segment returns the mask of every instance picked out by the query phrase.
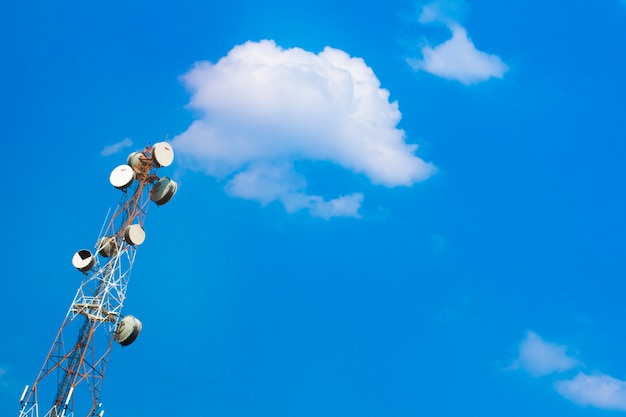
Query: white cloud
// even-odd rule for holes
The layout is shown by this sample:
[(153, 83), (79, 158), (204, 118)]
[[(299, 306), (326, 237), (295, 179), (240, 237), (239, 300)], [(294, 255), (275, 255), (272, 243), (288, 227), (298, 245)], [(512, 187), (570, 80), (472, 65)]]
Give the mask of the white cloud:
[(447, 79), (456, 80), (466, 85), (474, 84), (493, 78), (502, 78), (509, 67), (497, 56), (479, 51), (469, 37), (465, 28), (447, 14), (450, 9), (449, 2), (440, 1), (423, 7), (418, 21), (423, 24), (435, 22), (445, 23), (453, 35), (450, 39), (434, 47), (426, 45), (421, 48), (422, 59), (411, 58), (406, 61), (416, 71), (423, 70), (437, 76)]
[[(581, 406), (589, 406), (601, 409), (610, 410), (626, 411), (626, 381), (617, 379), (609, 375), (600, 373), (590, 374), (580, 372), (571, 379), (559, 379), (554, 384), (555, 390), (563, 397)], [(529, 331), (526, 338), (521, 342), (519, 350), (519, 357), (512, 366), (512, 368), (522, 368), (534, 376), (544, 376), (556, 372), (561, 372), (569, 370), (581, 364), (575, 359), (568, 355), (566, 346), (547, 342), (534, 332)]]
[(572, 379), (559, 381), (555, 385), (556, 390), (564, 397), (577, 404), (584, 406), (590, 406), (602, 409), (626, 411), (626, 381), (619, 380), (607, 375), (602, 374), (594, 375), (588, 375), (581, 372)]
[(104, 147), (101, 152), (101, 155), (106, 156), (112, 155), (117, 153), (123, 149), (132, 146), (133, 143), (131, 139), (127, 138), (125, 138), (122, 140), (114, 144)]
[(407, 144), (405, 133), (397, 127), (401, 117), (397, 102), (389, 103), (389, 92), (383, 88), (372, 70), (362, 59), (351, 57), (343, 51), (328, 47), (317, 55), (299, 48), (281, 49), (272, 41), (250, 42), (235, 47), (216, 63), (200, 62), (181, 78), (192, 94), (189, 106), (199, 112), (199, 119), (194, 121), (187, 130), (172, 140), (177, 152), (194, 169), (202, 170), (209, 175), (230, 178), (226, 189), (231, 195), (256, 200), (264, 204), (280, 200), (290, 212), (307, 209), (316, 217), (357, 216), (363, 196), (357, 192), (329, 200), (306, 193), (306, 178), (295, 172), (293, 162), (302, 160), (329, 161), (357, 174), (365, 175), (372, 183), (390, 187), (408, 186), (431, 177), (436, 168), (415, 155), (416, 145)]
[(519, 356), (511, 367), (515, 368), (522, 368), (530, 374), (537, 377), (547, 375), (556, 372), (563, 372), (571, 369), (579, 364), (577, 360), (567, 354), (567, 348), (566, 346), (544, 341), (536, 332), (529, 331), (526, 337), (521, 343), (519, 347)]
[(467, 2), (460, 0), (438, 0), (434, 2), (423, 6), (418, 21), (423, 24), (437, 22), (448, 23), (458, 22), (465, 14), (467, 6)]
[(227, 185), (227, 192), (231, 195), (259, 201), (264, 204), (277, 200), (282, 202), (288, 212), (292, 213), (306, 208), (313, 216), (327, 218), (339, 216), (348, 217), (360, 217), (358, 211), (363, 198), (362, 194), (356, 193), (326, 201), (320, 196), (307, 195), (303, 190), (306, 184), (304, 178), (293, 171), (291, 164), (274, 164), (262, 162), (253, 164), (246, 170), (235, 175)]

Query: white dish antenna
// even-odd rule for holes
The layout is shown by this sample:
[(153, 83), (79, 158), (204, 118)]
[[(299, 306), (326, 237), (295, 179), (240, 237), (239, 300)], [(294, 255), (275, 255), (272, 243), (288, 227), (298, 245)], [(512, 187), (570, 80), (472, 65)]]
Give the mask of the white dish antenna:
[(154, 164), (157, 168), (160, 167), (165, 167), (169, 166), (173, 162), (174, 156), (174, 152), (172, 147), (169, 143), (165, 142), (158, 142), (152, 146), (152, 156)]
[(72, 263), (75, 268), (82, 272), (86, 272), (90, 270), (95, 264), (96, 260), (90, 250), (84, 249), (76, 252), (72, 258)]
[(150, 192), (150, 199), (158, 205), (162, 205), (167, 203), (174, 195), (177, 189), (177, 183), (166, 176), (157, 181)]
[(131, 315), (127, 315), (118, 323), (115, 329), (114, 334), (114, 338), (120, 345), (125, 346), (129, 345), (135, 341), (139, 334), (142, 328), (142, 322), (135, 317)]
[(116, 253), (118, 248), (117, 243), (114, 237), (104, 237), (99, 240), (97, 245), (98, 253), (104, 257), (110, 257)]
[(137, 224), (133, 224), (126, 227), (124, 231), (124, 238), (126, 242), (132, 245), (141, 245), (145, 240), (146, 235), (144, 230), (141, 225)]
[(110, 182), (114, 187), (122, 190), (127, 188), (131, 185), (135, 178), (135, 174), (132, 167), (128, 165), (120, 165), (113, 170), (110, 175)]
[(139, 173), (141, 172), (141, 169), (143, 165), (141, 158), (144, 154), (141, 152), (133, 152), (128, 156), (127, 160), (127, 164), (132, 168), (134, 172)]

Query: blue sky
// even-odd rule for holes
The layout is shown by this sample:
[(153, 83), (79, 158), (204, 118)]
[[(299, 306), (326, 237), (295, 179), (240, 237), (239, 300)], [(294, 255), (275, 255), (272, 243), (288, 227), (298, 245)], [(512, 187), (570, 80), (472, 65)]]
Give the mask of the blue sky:
[(5, 2), (0, 6), (1, 102), (5, 188), (0, 223), (4, 235), (0, 313), (5, 319), (0, 340), (0, 415), (16, 415), (23, 386), (33, 382), (82, 277), (69, 262), (74, 251), (94, 244), (107, 210), (118, 202), (119, 192), (108, 184), (108, 173), (133, 151), (166, 138), (173, 144), (177, 157), (167, 173), (179, 183), (178, 193), (168, 205), (150, 208), (146, 224), (147, 239), (138, 252), (124, 311), (143, 320), (143, 332), (131, 347), (114, 346), (101, 397), (107, 416), (429, 416), (472, 415), (495, 416), (599, 416), (626, 413), (626, 339), (623, 335), (626, 184), (624, 125), (626, 118), (626, 4), (619, 0), (589, 2), (405, 1), (349, 3), (323, 0), (309, 3), (237, 0), (227, 4), (193, 1), (175, 3), (136, 1), (98, 3)]

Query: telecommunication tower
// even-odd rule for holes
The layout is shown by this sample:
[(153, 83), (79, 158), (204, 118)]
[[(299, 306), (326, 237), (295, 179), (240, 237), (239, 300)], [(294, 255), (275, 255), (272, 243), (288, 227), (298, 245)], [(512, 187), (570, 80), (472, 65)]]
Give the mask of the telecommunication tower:
[[(144, 224), (150, 200), (158, 205), (166, 204), (177, 191), (177, 183), (167, 177), (158, 177), (157, 172), (158, 168), (170, 166), (175, 154), (167, 142), (160, 142), (129, 155), (126, 164), (117, 167), (110, 173), (110, 183), (123, 193), (112, 217), (107, 217), (94, 247), (95, 253), (86, 248), (76, 252), (72, 259), (73, 266), (85, 275), (37, 377), (31, 386), (26, 386), (21, 396), (19, 417), (72, 417), (76, 416), (103, 417), (104, 413), (99, 400), (104, 375), (114, 340), (123, 346), (131, 344), (137, 337), (142, 327), (141, 321), (131, 315), (122, 316), (122, 309), (130, 276), (138, 245), (143, 244), (145, 237)], [(86, 409), (75, 413), (75, 406)]]

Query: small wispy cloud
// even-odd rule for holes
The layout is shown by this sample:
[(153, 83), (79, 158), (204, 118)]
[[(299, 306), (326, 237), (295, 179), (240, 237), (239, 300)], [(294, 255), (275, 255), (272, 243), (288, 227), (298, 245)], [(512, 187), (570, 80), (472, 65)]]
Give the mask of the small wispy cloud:
[(119, 152), (123, 149), (132, 146), (133, 143), (132, 140), (128, 138), (124, 138), (124, 139), (118, 142), (111, 145), (106, 146), (101, 150), (100, 154), (104, 156), (109, 156), (115, 154)]
[(446, 1), (439, 1), (423, 7), (418, 21), (422, 24), (435, 23), (444, 23), (450, 31), (453, 37), (434, 47), (426, 45), (421, 48), (422, 58), (410, 58), (406, 60), (415, 71), (422, 70), (443, 78), (458, 81), (465, 85), (469, 85), (485, 81), (494, 78), (503, 78), (504, 74), (508, 71), (508, 67), (498, 56), (478, 50), (468, 35), (467, 30), (452, 17), (450, 12), (453, 8), (454, 2)]
[(359, 209), (364, 198), (362, 193), (351, 190), (339, 196), (314, 195), (307, 192), (307, 177), (294, 169), (299, 161), (326, 161), (385, 187), (409, 186), (434, 174), (436, 167), (415, 155), (417, 145), (407, 143), (405, 132), (397, 127), (401, 117), (397, 102), (389, 102), (389, 92), (382, 88), (373, 70), (360, 58), (352, 57), (343, 51), (328, 47), (318, 54), (298, 48), (282, 49), (272, 40), (239, 44), (216, 63), (199, 62), (181, 78), (191, 93), (190, 107), (198, 111), (200, 117), (172, 141), (182, 164), (212, 176), (227, 179), (226, 190), (230, 195), (258, 201), (263, 205), (278, 200), (289, 213), (304, 210), (316, 217), (359, 217)]
[(565, 398), (581, 406), (591, 406), (600, 409), (626, 411), (626, 381), (620, 380), (604, 374), (590, 375), (580, 372), (572, 380), (563, 380), (555, 382), (555, 390)]
[(466, 1), (460, 0), (437, 0), (433, 2), (422, 6), (420, 14), (418, 18), (418, 22), (424, 24), (438, 22), (448, 24), (453, 24), (460, 21), (464, 17), (468, 5)]
[(513, 363), (510, 369), (523, 369), (531, 375), (537, 377), (546, 375), (557, 372), (563, 372), (572, 369), (580, 363), (577, 360), (567, 354), (567, 347), (556, 343), (546, 342), (543, 338), (533, 331), (528, 331), (526, 336), (519, 345), (519, 353), (517, 358)]
[[(554, 390), (564, 398), (580, 406), (591, 407), (607, 410), (626, 411), (626, 381), (618, 379), (600, 372), (590, 373), (578, 372), (573, 378), (569, 379), (558, 378), (554, 383)], [(577, 360), (567, 354), (568, 346), (547, 342), (536, 333), (529, 331), (519, 347), (519, 356), (509, 369), (522, 369), (535, 377), (544, 377), (550, 374), (567, 371), (583, 365)]]
[(256, 200), (263, 204), (267, 204), (273, 201), (278, 201), (282, 202), (287, 212), (292, 213), (305, 209), (309, 211), (313, 216), (328, 219), (332, 217), (360, 217), (359, 210), (363, 197), (359, 192), (339, 197), (328, 201), (320, 196), (310, 195), (303, 192), (306, 182), (302, 176), (293, 171), (291, 164), (269, 163), (255, 163), (246, 170), (235, 175), (228, 183), (226, 189), (228, 194), (242, 198)]

